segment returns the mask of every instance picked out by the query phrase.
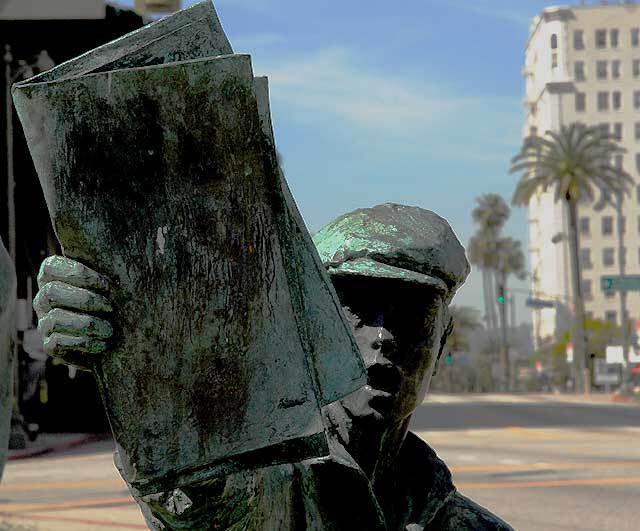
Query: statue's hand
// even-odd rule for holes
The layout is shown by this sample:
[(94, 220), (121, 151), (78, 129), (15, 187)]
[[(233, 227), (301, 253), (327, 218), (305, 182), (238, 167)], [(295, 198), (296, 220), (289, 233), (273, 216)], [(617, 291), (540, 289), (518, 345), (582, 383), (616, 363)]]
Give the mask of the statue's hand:
[(104, 276), (76, 261), (60, 256), (52, 256), (44, 260), (38, 276), (39, 291), (34, 300), (34, 308), (38, 316), (38, 329), (44, 340), (44, 350), (51, 356), (59, 359), (65, 363), (89, 371), (93, 365), (94, 355), (102, 353), (107, 349), (106, 340), (114, 333), (111, 324), (102, 317), (113, 310), (111, 304), (104, 295), (108, 290), (108, 281)]

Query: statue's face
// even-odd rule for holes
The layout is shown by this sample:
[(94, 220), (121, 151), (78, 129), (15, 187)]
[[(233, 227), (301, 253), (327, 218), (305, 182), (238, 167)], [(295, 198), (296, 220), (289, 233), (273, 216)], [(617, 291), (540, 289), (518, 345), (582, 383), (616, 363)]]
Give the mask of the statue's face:
[(404, 282), (376, 279), (336, 277), (334, 283), (346, 316), (359, 347), (368, 371), (369, 385), (375, 389), (389, 393), (389, 397), (375, 398), (370, 405), (391, 422), (403, 421), (423, 402), (435, 368), (448, 325), (448, 312), (443, 293)]

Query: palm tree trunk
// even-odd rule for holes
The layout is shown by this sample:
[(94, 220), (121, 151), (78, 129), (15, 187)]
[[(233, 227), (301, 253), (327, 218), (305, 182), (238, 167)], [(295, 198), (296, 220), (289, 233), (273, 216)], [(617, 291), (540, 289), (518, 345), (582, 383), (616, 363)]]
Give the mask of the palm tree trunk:
[(584, 323), (585, 319), (584, 304), (582, 292), (581, 270), (579, 260), (579, 237), (577, 229), (577, 208), (576, 201), (568, 193), (566, 199), (568, 204), (569, 224), (569, 242), (574, 308), (573, 321), (573, 338), (572, 338), (574, 353), (573, 368), (574, 366), (574, 392), (582, 392), (590, 392), (590, 378), (585, 373), (586, 340)]
[(489, 336), (491, 336), (492, 330), (492, 324), (490, 312), (490, 298), (489, 273), (486, 268), (482, 268), (483, 295), (485, 310), (485, 320)]

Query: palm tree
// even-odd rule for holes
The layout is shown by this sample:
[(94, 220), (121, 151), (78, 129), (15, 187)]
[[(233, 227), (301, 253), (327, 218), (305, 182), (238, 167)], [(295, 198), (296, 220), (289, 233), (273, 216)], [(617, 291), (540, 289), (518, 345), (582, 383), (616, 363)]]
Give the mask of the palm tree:
[(472, 212), (472, 218), (478, 226), (478, 232), (470, 240), (468, 249), (470, 262), (481, 269), (483, 276), (483, 288), (487, 326), (490, 332), (497, 330), (497, 321), (495, 309), (496, 296), (491, 272), (495, 267), (495, 245), (501, 231), (510, 214), (510, 210), (507, 204), (501, 196), (497, 194), (489, 193), (476, 198), (477, 205)]
[[(629, 187), (633, 182), (631, 176), (612, 162), (615, 156), (625, 151), (599, 128), (578, 123), (573, 123), (567, 126), (562, 126), (559, 132), (547, 131), (546, 137), (531, 136), (526, 138), (520, 151), (511, 161), (511, 173), (523, 172), (512, 199), (513, 206), (526, 206), (536, 194), (545, 192), (550, 189), (554, 191), (555, 202), (564, 201), (568, 212), (571, 271), (574, 302), (574, 383), (577, 391), (584, 376), (586, 344), (584, 328), (584, 305), (582, 296), (581, 275), (579, 259), (579, 237), (577, 229), (577, 206), (580, 201), (594, 201), (596, 192), (621, 196), (629, 193)], [(591, 383), (585, 378), (584, 385), (586, 391)]]
[[(521, 246), (521, 242), (509, 237), (498, 239), (496, 243), (495, 256), (495, 264), (496, 284), (502, 288), (502, 292), (506, 294), (508, 277), (512, 275), (521, 280), (526, 279), (525, 264), (525, 258)], [(507, 336), (506, 307), (506, 300), (500, 301), (500, 325), (502, 333), (502, 338), (501, 361), (503, 372), (503, 380), (508, 391), (511, 387), (511, 376), (509, 350), (509, 344)]]

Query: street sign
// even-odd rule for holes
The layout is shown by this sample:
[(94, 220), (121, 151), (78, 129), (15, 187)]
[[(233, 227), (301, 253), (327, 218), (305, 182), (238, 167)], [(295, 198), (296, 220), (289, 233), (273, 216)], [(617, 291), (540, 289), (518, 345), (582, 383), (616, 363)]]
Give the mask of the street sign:
[(547, 300), (535, 298), (529, 297), (531, 298), (526, 299), (525, 306), (532, 308), (553, 308), (556, 302)]
[(606, 346), (606, 363), (611, 364), (624, 364), (624, 350), (622, 346)]
[(623, 276), (616, 275), (612, 276), (601, 276), (601, 289), (603, 292), (618, 291), (640, 291), (640, 275), (627, 275)]
[(594, 382), (596, 385), (613, 384), (619, 383), (620, 379), (620, 375), (619, 366), (607, 364), (606, 360), (601, 358), (596, 358), (594, 361)]

